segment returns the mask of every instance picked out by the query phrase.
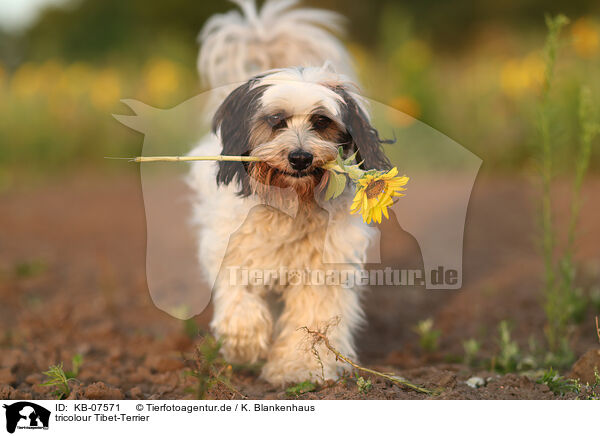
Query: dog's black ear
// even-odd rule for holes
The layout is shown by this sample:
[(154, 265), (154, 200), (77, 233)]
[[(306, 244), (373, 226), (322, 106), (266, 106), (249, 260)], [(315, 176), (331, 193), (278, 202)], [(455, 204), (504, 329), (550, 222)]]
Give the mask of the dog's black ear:
[[(240, 86), (230, 93), (217, 110), (212, 122), (212, 131), (219, 135), (222, 143), (222, 155), (247, 156), (250, 151), (250, 130), (253, 117), (257, 110), (260, 103), (259, 101), (267, 86), (256, 86), (256, 79), (251, 80)], [(238, 195), (247, 196), (251, 193), (247, 168), (247, 163), (239, 162), (219, 162), (219, 169), (217, 175), (217, 183), (227, 185), (233, 181), (237, 183), (240, 189)]]
[(378, 132), (370, 123), (366, 114), (357, 102), (344, 87), (337, 87), (333, 90), (340, 95), (343, 99), (342, 109), (341, 113), (342, 119), (347, 131), (346, 136), (343, 140), (347, 145), (351, 145), (352, 150), (357, 152), (357, 162), (363, 162), (362, 167), (367, 170), (371, 169), (388, 170), (392, 167), (391, 163), (383, 151), (382, 144), (387, 143), (393, 143), (393, 140), (384, 140), (380, 138)]

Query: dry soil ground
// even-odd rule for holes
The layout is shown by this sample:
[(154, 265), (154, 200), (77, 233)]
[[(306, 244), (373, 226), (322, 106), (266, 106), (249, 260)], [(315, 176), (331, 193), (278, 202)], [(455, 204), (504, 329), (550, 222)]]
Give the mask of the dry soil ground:
[[(185, 373), (199, 339), (186, 335), (182, 322), (157, 309), (150, 298), (145, 279), (145, 214), (138, 174), (134, 171), (127, 175), (109, 176), (81, 174), (0, 193), (0, 399), (51, 398), (52, 388), (41, 386), (43, 370), (62, 361), (68, 370), (73, 355), (82, 354), (83, 363), (70, 398), (99, 398), (164, 399), (194, 398), (194, 379)], [(557, 398), (549, 389), (520, 374), (497, 375), (484, 368), (470, 368), (458, 362), (463, 354), (462, 340), (475, 337), (482, 342), (482, 357), (491, 357), (497, 350), (497, 323), (503, 319), (512, 320), (514, 338), (525, 348), (531, 334), (541, 340), (544, 322), (539, 290), (542, 267), (536, 247), (535, 200), (529, 181), (479, 177), (472, 196), (465, 237), (464, 288), (460, 291), (401, 290), (381, 287), (372, 289), (366, 301), (369, 326), (358, 337), (362, 364), (395, 372), (421, 385), (443, 390), (437, 398), (451, 399), (522, 398), (548, 399)], [(593, 201), (600, 187), (600, 179), (587, 184), (579, 256), (586, 279), (597, 283), (599, 270), (600, 206)], [(300, 398), (431, 398), (372, 377), (373, 388), (365, 394), (359, 392), (352, 379), (303, 394)], [(234, 372), (231, 383), (247, 398), (289, 398), (283, 389), (275, 389), (260, 380), (251, 368)], [(402, 252), (384, 256), (384, 263), (399, 266), (413, 266), (419, 249), (412, 237), (390, 222), (383, 224), (405, 243)], [(431, 316), (441, 333), (439, 350), (430, 354), (420, 351), (413, 325)], [(598, 346), (590, 308), (584, 321), (574, 332), (574, 348), (577, 355)], [(239, 395), (217, 385), (210, 393), (209, 398), (231, 398)], [(489, 381), (477, 390), (466, 385), (465, 381), (476, 374)], [(200, 327), (206, 327), (211, 313), (210, 307), (195, 320)], [(564, 191), (557, 190), (558, 210), (567, 209)]]

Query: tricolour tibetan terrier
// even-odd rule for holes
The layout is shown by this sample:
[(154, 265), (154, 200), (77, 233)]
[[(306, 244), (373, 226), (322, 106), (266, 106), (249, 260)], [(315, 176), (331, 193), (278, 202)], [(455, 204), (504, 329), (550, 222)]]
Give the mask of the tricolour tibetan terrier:
[[(344, 355), (356, 359), (353, 336), (362, 319), (359, 288), (346, 286), (334, 273), (362, 267), (374, 230), (362, 222), (360, 216), (348, 214), (353, 193), (351, 188), (334, 200), (322, 201), (328, 175), (320, 166), (336, 157), (340, 146), (347, 157), (354, 154), (364, 169), (389, 169), (390, 163), (383, 153), (378, 133), (370, 124), (365, 105), (351, 81), (354, 75), (345, 49), (328, 30), (338, 30), (339, 16), (331, 12), (312, 9), (289, 9), (296, 1), (270, 0), (257, 12), (253, 1), (238, 0), (244, 13), (233, 12), (210, 19), (201, 33), (200, 73), (220, 100), (212, 122), (213, 133), (205, 137), (189, 155), (241, 155), (259, 157), (260, 162), (193, 163), (188, 181), (197, 194), (194, 205), (199, 237), (199, 259), (213, 290), (214, 315), (211, 324), (214, 334), (223, 341), (222, 351), (229, 362), (248, 363), (266, 359), (261, 377), (274, 384), (336, 378), (345, 368), (321, 343), (311, 349), (301, 328), (325, 329), (332, 345)], [(326, 280), (314, 280), (314, 272), (320, 273)]]

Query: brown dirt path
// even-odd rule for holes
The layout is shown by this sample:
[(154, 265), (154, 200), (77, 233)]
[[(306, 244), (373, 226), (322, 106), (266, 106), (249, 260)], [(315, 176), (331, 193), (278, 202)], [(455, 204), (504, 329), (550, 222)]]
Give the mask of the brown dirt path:
[[(183, 323), (154, 307), (145, 282), (145, 227), (143, 202), (137, 173), (126, 175), (73, 175), (43, 186), (21, 188), (0, 194), (0, 399), (51, 398), (51, 388), (41, 386), (43, 369), (62, 361), (67, 369), (74, 354), (81, 353), (84, 360), (72, 398), (193, 398), (193, 379), (185, 375), (185, 358), (192, 355), (196, 340), (184, 334)], [(496, 325), (501, 319), (512, 319), (515, 339), (524, 347), (531, 333), (540, 339), (544, 321), (539, 302), (541, 265), (536, 253), (533, 192), (523, 180), (480, 179), (476, 185), (471, 202), (465, 240), (465, 287), (457, 292), (376, 288), (367, 297), (368, 327), (359, 336), (362, 363), (400, 372), (403, 376), (429, 387), (444, 387), (444, 392), (436, 398), (469, 399), (502, 398), (555, 398), (548, 388), (519, 375), (500, 376), (456, 364), (443, 363), (449, 357), (462, 355), (461, 340), (475, 336), (483, 342), (483, 355), (494, 354)], [(598, 178), (585, 187), (589, 201), (584, 205), (580, 254), (585, 275), (597, 281), (600, 264), (600, 228), (600, 206), (591, 202), (600, 187)], [(373, 378), (373, 389), (361, 395), (352, 380), (305, 394), (301, 398), (422, 398), (426, 397)], [(250, 371), (238, 371), (233, 376), (233, 384), (249, 398), (287, 398), (283, 390), (271, 388)], [(416, 334), (410, 329), (416, 322), (431, 316), (442, 333), (439, 353), (424, 355), (418, 350)], [(411, 236), (386, 223), (405, 243), (406, 250), (392, 258), (383, 254), (384, 262), (397, 267), (419, 265), (417, 244)], [(575, 348), (578, 355), (597, 344), (590, 314), (575, 336)], [(485, 387), (474, 389), (463, 383), (474, 374), (488, 380)], [(210, 319), (210, 308), (194, 320), (204, 328)], [(210, 394), (216, 398), (231, 398), (231, 392), (217, 388)], [(566, 200), (559, 189), (556, 199), (564, 205)]]

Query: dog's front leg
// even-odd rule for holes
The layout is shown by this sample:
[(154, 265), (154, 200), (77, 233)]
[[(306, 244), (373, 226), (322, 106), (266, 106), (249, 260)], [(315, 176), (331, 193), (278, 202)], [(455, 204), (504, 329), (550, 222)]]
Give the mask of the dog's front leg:
[(362, 320), (359, 291), (338, 286), (292, 286), (285, 291), (284, 296), (285, 305), (283, 313), (277, 322), (278, 334), (267, 358), (267, 362), (263, 368), (262, 377), (272, 384), (277, 385), (308, 380), (319, 382), (329, 379), (335, 379), (349, 368), (347, 364), (336, 359), (335, 355), (321, 343), (313, 344), (311, 338), (302, 327), (325, 332), (332, 346), (344, 355), (352, 359), (356, 358), (353, 337), (354, 332)]
[(232, 285), (219, 281), (213, 293), (214, 313), (210, 326), (215, 336), (224, 342), (221, 349), (226, 360), (232, 363), (253, 363), (265, 356), (271, 340), (272, 324), (272, 317), (266, 302), (260, 294), (252, 287), (236, 285)]

